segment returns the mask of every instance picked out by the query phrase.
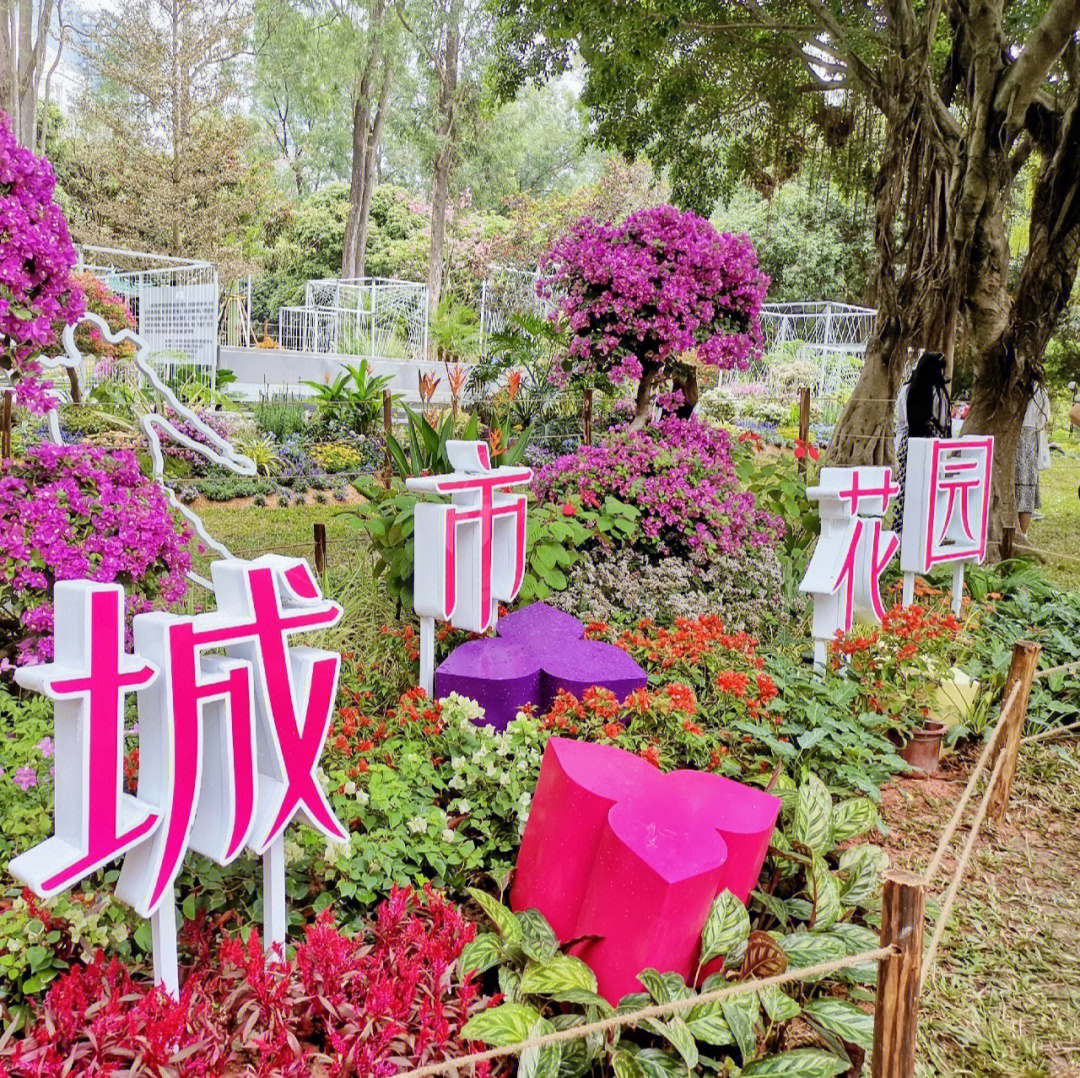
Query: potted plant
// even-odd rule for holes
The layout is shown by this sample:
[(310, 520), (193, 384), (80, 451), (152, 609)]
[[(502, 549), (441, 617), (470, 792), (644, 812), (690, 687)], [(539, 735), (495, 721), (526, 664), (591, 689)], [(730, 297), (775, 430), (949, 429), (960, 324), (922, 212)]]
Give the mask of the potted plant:
[(886, 612), (880, 626), (869, 627), (841, 636), (833, 644), (832, 669), (857, 680), (860, 688), (859, 699), (864, 712), (881, 715), (891, 722), (890, 734), (898, 745), (900, 756), (913, 767), (916, 777), (929, 777), (937, 771), (943, 740), (948, 728), (939, 698), (943, 686), (958, 684), (954, 662), (960, 648), (964, 624), (950, 611), (942, 612), (914, 604), (906, 607), (899, 604)]

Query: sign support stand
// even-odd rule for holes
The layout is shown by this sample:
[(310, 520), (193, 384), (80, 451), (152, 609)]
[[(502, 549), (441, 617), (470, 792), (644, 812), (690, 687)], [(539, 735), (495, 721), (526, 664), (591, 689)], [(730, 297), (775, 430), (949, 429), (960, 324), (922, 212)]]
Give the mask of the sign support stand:
[(419, 684), (430, 699), (433, 695), (434, 661), (435, 653), (435, 618), (421, 615), (420, 620), (419, 661)]
[(953, 567), (952, 596), (952, 609), (954, 614), (959, 616), (961, 611), (964, 577), (964, 561), (957, 561)]
[(264, 944), (268, 954), (278, 951), (283, 959), (287, 935), (284, 840), (283, 834), (279, 834), (270, 844), (262, 856), (263, 878), (263, 900)]
[(903, 606), (906, 607), (912, 605), (914, 598), (914, 582), (915, 576), (914, 572), (908, 571), (903, 572)]
[(171, 885), (151, 917), (151, 927), (154, 983), (174, 999), (179, 999), (179, 987), (175, 898), (175, 888)]

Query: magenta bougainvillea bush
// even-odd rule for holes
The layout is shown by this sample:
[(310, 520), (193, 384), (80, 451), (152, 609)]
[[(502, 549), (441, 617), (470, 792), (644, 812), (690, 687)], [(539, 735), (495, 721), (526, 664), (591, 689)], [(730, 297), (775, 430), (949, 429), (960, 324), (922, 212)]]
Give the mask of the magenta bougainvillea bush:
[(739, 488), (727, 432), (701, 423), (670, 416), (654, 426), (637, 432), (615, 431), (601, 444), (583, 447), (542, 467), (532, 486), (539, 499), (563, 504), (568, 514), (579, 504), (598, 509), (609, 494), (640, 509), (643, 539), (638, 541), (656, 554), (686, 556), (702, 563), (716, 553), (735, 554), (779, 543), (784, 531), (783, 519), (758, 507), (753, 494)]
[(758, 267), (756, 251), (748, 237), (718, 232), (706, 219), (668, 205), (635, 212), (620, 224), (602, 224), (585, 217), (558, 241), (541, 263), (540, 294), (556, 303), (571, 333), (567, 356), (557, 371), (560, 379), (601, 374), (615, 385), (656, 370), (692, 350), (701, 364), (722, 369), (745, 368), (760, 351), (762, 341), (759, 314), (770, 280)]
[[(57, 980), (25, 1030), (0, 1044), (0, 1074), (14, 1078), (61, 1078), (107, 1074), (189, 1078), (247, 1074), (283, 1078), (389, 1076), (408, 1068), (465, 1054), (473, 1048), (459, 1036), (470, 1015), (487, 1005), (473, 976), (458, 978), (454, 964), (476, 931), (455, 906), (433, 890), (396, 889), (378, 909), (376, 920), (363, 936), (349, 937), (336, 930), (328, 910), (306, 929), (294, 959), (267, 963), (258, 933), (215, 946), (190, 923), (186, 940), (195, 944), (196, 964), (176, 1000), (132, 977), (124, 965), (101, 954), (89, 966), (78, 965)], [(490, 1074), (490, 1066), (482, 1063), (475, 1072), (481, 1078)]]
[(0, 112), (0, 366), (10, 371), (20, 404), (40, 413), (52, 406), (46, 391), (51, 384), (42, 380), (37, 359), (43, 349), (57, 342), (57, 325), (73, 324), (85, 310), (85, 297), (71, 273), (77, 259), (64, 215), (53, 199), (56, 177), (49, 162), (17, 144), (7, 115)]
[(0, 610), (0, 651), (24, 663), (51, 658), (53, 618), (51, 595), (56, 580), (85, 578), (125, 584), (130, 614), (146, 608), (154, 601), (174, 602), (185, 595), (191, 533), (179, 526), (161, 487), (141, 473), (135, 454), (92, 447), (44, 444), (31, 448), (22, 458), (0, 462)]

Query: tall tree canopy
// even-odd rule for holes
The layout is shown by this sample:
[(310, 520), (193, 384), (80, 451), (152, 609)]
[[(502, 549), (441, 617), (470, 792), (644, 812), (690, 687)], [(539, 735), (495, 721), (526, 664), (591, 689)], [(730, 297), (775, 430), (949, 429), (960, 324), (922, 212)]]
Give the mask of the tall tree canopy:
[[(1014, 523), (1013, 464), (1022, 418), (1048, 340), (1073, 288), (1080, 254), (1080, 6), (1077, 0), (928, 0), (648, 0), (628, 5), (615, 0), (502, 0), (500, 11), (500, 90), (506, 95), (527, 79), (544, 79), (567, 68), (576, 49), (587, 65), (584, 99), (593, 111), (598, 138), (630, 155), (643, 153), (668, 169), (676, 201), (704, 209), (739, 173), (759, 185), (780, 182), (796, 170), (812, 142), (847, 166), (847, 179), (865, 183), (874, 203), (876, 264), (871, 292), (879, 311), (860, 382), (837, 427), (830, 453), (837, 462), (885, 462), (891, 454), (891, 405), (914, 348), (939, 348), (952, 361), (959, 348), (973, 369), (973, 404), (965, 430), (996, 435), (992, 526)], [(1011, 266), (1006, 222), (1014, 181), (1026, 164), (1034, 170), (1027, 252), (1019, 266)]]

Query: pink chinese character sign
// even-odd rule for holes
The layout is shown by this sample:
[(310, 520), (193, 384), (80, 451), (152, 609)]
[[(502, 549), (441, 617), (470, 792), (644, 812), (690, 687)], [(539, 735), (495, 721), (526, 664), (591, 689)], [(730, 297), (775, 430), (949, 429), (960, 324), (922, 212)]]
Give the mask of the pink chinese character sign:
[(448, 496), (450, 503), (417, 503), (414, 515), (414, 606), (420, 619), (420, 684), (431, 696), (434, 671), (434, 620), (445, 621), (459, 629), (483, 634), (497, 623), (499, 601), (510, 602), (518, 595), (524, 575), (527, 495), (509, 493), (509, 488), (531, 481), (533, 471), (525, 467), (492, 467), (488, 447), (484, 442), (449, 441), (446, 446), (453, 473), (409, 478), (406, 485), (410, 490)]
[[(54, 699), (56, 726), (55, 836), (11, 861), (10, 871), (43, 898), (58, 893), (123, 855), (116, 895), (153, 923), (155, 979), (175, 994), (177, 986), (174, 883), (189, 848), (227, 865), (247, 849), (263, 858), (266, 945), (283, 946), (286, 937), (283, 831), (297, 816), (335, 842), (347, 838), (314, 774), (332, 719), (340, 661), (337, 653), (291, 644), (291, 636), (335, 625), (342, 608), (324, 598), (306, 561), (267, 555), (252, 562), (229, 560), (211, 566), (218, 611), (191, 616), (154, 612), (134, 618), (135, 655), (126, 655), (123, 645), (123, 592), (121, 586), (83, 581), (60, 582), (55, 587), (56, 633), (54, 663), (18, 669), (17, 683)], [(139, 768), (137, 794), (123, 792), (124, 697), (137, 692), (139, 727)]]
[(880, 591), (880, 577), (900, 545), (895, 533), (884, 528), (883, 518), (893, 497), (899, 492), (889, 467), (867, 466), (851, 468), (823, 468), (817, 486), (808, 489), (807, 496), (819, 503), (821, 530), (816, 548), (799, 588), (814, 598), (812, 632), (815, 642), (815, 667), (824, 668), (827, 644), (839, 632), (848, 632), (859, 618), (879, 623), (885, 610)]
[(904, 573), (904, 605), (912, 602), (915, 573), (928, 573), (937, 565), (953, 565), (953, 611), (959, 613), (962, 595), (964, 563), (971, 561), (980, 564), (986, 556), (993, 447), (993, 437), (962, 437), (946, 439), (910, 439), (908, 443), (907, 472), (901, 551), (901, 568)]

